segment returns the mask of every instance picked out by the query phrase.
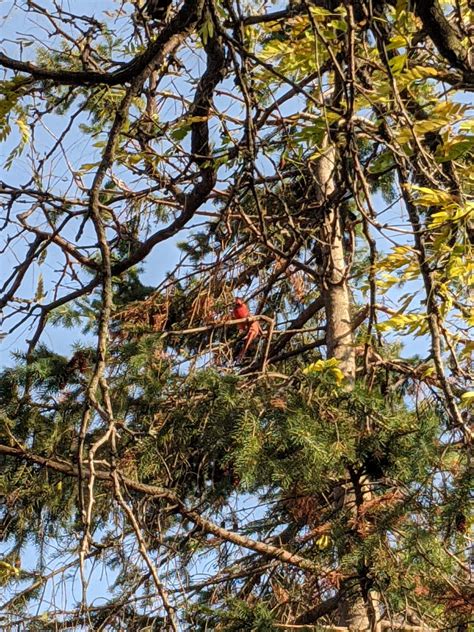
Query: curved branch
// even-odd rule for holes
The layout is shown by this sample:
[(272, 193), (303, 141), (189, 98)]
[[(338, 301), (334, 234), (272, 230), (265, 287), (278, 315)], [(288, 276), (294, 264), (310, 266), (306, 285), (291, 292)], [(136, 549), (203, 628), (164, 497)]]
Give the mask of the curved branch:
[(11, 58), (0, 52), (0, 65), (8, 69), (28, 74), (37, 81), (45, 80), (64, 85), (84, 86), (99, 85), (107, 85), (112, 86), (125, 84), (131, 81), (140, 73), (147, 69), (150, 71), (159, 65), (156, 60), (163, 48), (178, 34), (189, 34), (195, 27), (201, 16), (205, 0), (185, 0), (181, 9), (174, 19), (163, 29), (157, 38), (144, 52), (133, 59), (118, 70), (111, 73), (90, 71), (52, 70), (44, 67), (40, 67), (32, 63)]
[(197, 209), (206, 201), (216, 182), (216, 168), (210, 153), (208, 118), (211, 111), (213, 94), (215, 89), (225, 75), (225, 57), (221, 38), (217, 36), (209, 39), (205, 46), (207, 57), (207, 67), (198, 84), (189, 115), (198, 119), (191, 124), (191, 144), (192, 160), (200, 167), (198, 180), (191, 192), (184, 195), (183, 211), (170, 225), (157, 231), (134, 250), (128, 258), (115, 264), (112, 268), (112, 275), (118, 275), (144, 259), (158, 243), (171, 237), (181, 230), (192, 217)]
[[(325, 571), (316, 562), (276, 546), (241, 535), (217, 525), (194, 510), (186, 508), (184, 504), (172, 491), (162, 487), (141, 483), (135, 480), (120, 475), (120, 481), (128, 490), (139, 494), (156, 498), (163, 498), (176, 506), (179, 513), (205, 532), (212, 534), (226, 541), (276, 560), (313, 573), (320, 573)], [(0, 454), (27, 461), (55, 471), (71, 477), (79, 478), (79, 469), (66, 461), (39, 456), (17, 447), (12, 447), (0, 444)], [(95, 478), (113, 486), (114, 482), (114, 474), (103, 470), (95, 470)], [(86, 468), (83, 473), (86, 478), (91, 475)]]
[(474, 82), (474, 66), (470, 58), (470, 49), (463, 44), (461, 37), (445, 16), (438, 0), (416, 0), (414, 3), (415, 14), (421, 19), (424, 28), (441, 55), (452, 65), (462, 71), (471, 84)]
[[(307, 322), (321, 310), (324, 308), (325, 304), (324, 297), (320, 296), (307, 306), (289, 325), (288, 330), (301, 330)], [(272, 356), (278, 354), (287, 344), (296, 333), (296, 332), (290, 331), (283, 334), (276, 343), (272, 346), (271, 351)]]

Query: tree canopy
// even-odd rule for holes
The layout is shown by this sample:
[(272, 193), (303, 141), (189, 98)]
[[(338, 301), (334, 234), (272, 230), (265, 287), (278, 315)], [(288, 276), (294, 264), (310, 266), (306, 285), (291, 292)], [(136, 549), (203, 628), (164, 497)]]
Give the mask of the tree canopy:
[(106, 0), (95, 10), (60, 0), (7, 0), (2, 19), (0, 130), (3, 168), (0, 195), (4, 263), (1, 273), (2, 344), (12, 353), (0, 371), (0, 621), (1, 630), (218, 630), (227, 631), (327, 630), (354, 632), (468, 630), (472, 622), (472, 473), (474, 209), (472, 93), (474, 89), (473, 8), (469, 0), (291, 0), (288, 5), (268, 0)]

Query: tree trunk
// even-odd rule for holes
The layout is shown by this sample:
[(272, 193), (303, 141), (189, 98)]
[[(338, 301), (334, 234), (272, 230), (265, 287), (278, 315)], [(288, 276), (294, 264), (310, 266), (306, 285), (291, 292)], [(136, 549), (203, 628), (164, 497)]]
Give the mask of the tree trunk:
[[(325, 302), (327, 357), (339, 359), (339, 367), (345, 375), (347, 389), (352, 390), (355, 379), (355, 349), (353, 341), (350, 295), (347, 276), (348, 271), (344, 255), (343, 233), (339, 215), (339, 209), (333, 205), (325, 214), (320, 234), (322, 257), (321, 288)], [(358, 584), (349, 590), (342, 590), (338, 611), (338, 624), (347, 627), (351, 632), (374, 629), (371, 625), (367, 605), (363, 597), (361, 588)], [(315, 166), (315, 175), (317, 182), (317, 200), (324, 203), (335, 190), (335, 170), (338, 152), (327, 136), (323, 146), (323, 154)], [(357, 512), (357, 498), (352, 486), (348, 489), (340, 485), (334, 491), (334, 497), (341, 500), (342, 508), (346, 507), (354, 516)]]
[[(326, 341), (328, 358), (335, 358), (339, 360), (339, 365), (345, 376), (350, 389), (355, 379), (355, 352), (353, 342), (349, 289), (347, 281), (347, 268), (344, 256), (344, 244), (341, 224), (337, 208), (332, 207), (325, 215), (321, 233), (323, 259), (322, 282), (322, 290), (325, 300), (326, 322)], [(318, 201), (323, 201), (335, 191), (335, 180), (334, 176), (336, 161), (336, 149), (334, 145), (328, 145), (326, 140), (325, 154), (318, 160), (316, 168), (316, 176), (318, 183)]]

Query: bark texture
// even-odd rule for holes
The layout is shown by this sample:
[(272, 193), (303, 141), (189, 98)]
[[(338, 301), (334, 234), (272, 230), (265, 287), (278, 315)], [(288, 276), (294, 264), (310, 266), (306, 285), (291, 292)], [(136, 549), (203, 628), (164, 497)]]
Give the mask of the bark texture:
[(440, 53), (451, 65), (465, 73), (472, 79), (474, 72), (472, 56), (472, 47), (463, 43), (462, 37), (446, 17), (440, 4), (437, 0), (416, 0), (414, 3), (415, 14), (422, 20), (423, 26), (429, 36)]
[[(346, 386), (348, 390), (352, 389), (355, 378), (355, 347), (353, 343), (353, 333), (350, 296), (348, 281), (348, 271), (345, 259), (343, 233), (337, 205), (325, 205), (330, 207), (324, 217), (320, 235), (323, 256), (321, 282), (325, 305), (327, 357), (339, 359), (339, 367), (344, 374), (347, 381)], [(370, 619), (367, 606), (362, 593), (360, 582), (355, 584), (342, 586), (338, 606), (338, 624), (344, 626), (351, 632), (358, 632), (371, 629)], [(317, 181), (317, 202), (327, 203), (336, 188), (336, 171), (337, 149), (327, 136), (323, 148), (323, 154), (316, 164), (315, 176)], [(347, 489), (340, 484), (334, 491), (335, 503), (339, 497), (342, 509), (347, 508), (348, 516), (357, 512), (357, 499), (352, 484)]]
[[(326, 340), (328, 357), (338, 359), (342, 370), (349, 384), (353, 383), (355, 376), (355, 352), (353, 342), (350, 298), (347, 280), (347, 272), (344, 254), (344, 244), (341, 224), (337, 207), (331, 206), (330, 210), (326, 213), (321, 232), (323, 259), (322, 288), (324, 295), (327, 325)], [(319, 159), (316, 169), (316, 176), (318, 183), (318, 201), (322, 202), (328, 199), (335, 190), (336, 147), (325, 142), (324, 155)]]

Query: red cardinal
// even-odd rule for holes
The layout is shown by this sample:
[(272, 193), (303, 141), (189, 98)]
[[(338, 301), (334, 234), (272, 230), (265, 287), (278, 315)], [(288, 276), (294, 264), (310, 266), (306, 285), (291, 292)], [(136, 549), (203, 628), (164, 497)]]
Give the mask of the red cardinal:
[(247, 351), (254, 339), (262, 333), (261, 327), (257, 321), (253, 321), (250, 325), (247, 331), (244, 341), (244, 346), (239, 356), (240, 359), (244, 357)]
[[(251, 314), (246, 304), (242, 299), (237, 297), (235, 300), (234, 307), (232, 314), (234, 319), (241, 319), (249, 317)], [(239, 330), (243, 331), (248, 329), (248, 324), (244, 322), (237, 324)]]
[[(246, 331), (246, 335), (243, 342), (244, 343), (242, 349), (238, 355), (237, 360), (238, 361), (242, 360), (254, 339), (261, 334), (261, 329), (259, 324), (256, 320), (250, 323), (246, 322), (240, 323), (237, 325), (240, 331)], [(245, 302), (240, 298), (235, 298), (234, 308), (232, 314), (235, 319), (241, 319), (250, 317), (252, 315)]]

